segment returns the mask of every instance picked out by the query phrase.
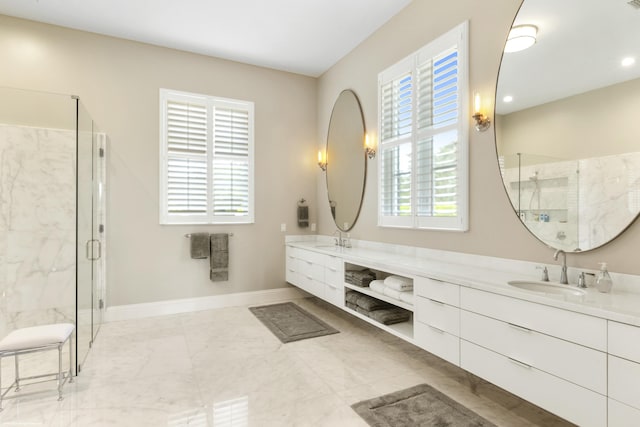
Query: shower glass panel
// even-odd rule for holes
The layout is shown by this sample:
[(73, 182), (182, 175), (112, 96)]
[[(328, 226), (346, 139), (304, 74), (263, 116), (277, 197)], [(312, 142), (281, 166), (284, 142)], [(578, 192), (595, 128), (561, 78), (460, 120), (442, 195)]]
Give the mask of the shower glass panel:
[(501, 161), (502, 174), (515, 210), (529, 230), (544, 242), (553, 247), (573, 251), (580, 245), (578, 232), (579, 226), (578, 215), (579, 193), (579, 162), (575, 160), (566, 160), (544, 156), (522, 153), (505, 157)]
[(104, 163), (99, 154), (107, 139), (95, 129), (92, 119), (76, 97), (64, 95), (0, 87), (0, 337), (17, 328), (60, 322), (67, 322), (76, 324), (75, 355), (77, 366), (84, 360), (102, 320), (104, 285), (104, 248), (98, 223), (104, 224)]
[(78, 368), (80, 369), (96, 336), (102, 321), (104, 306), (104, 243), (102, 237), (104, 233), (104, 193), (104, 150), (105, 136), (101, 134), (83, 104), (78, 99), (77, 112), (77, 271), (77, 342)]

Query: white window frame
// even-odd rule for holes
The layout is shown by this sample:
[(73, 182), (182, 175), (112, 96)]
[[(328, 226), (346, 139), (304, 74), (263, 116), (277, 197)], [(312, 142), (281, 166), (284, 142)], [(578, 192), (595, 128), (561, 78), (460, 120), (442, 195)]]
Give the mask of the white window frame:
[[(251, 224), (255, 222), (254, 147), (254, 102), (204, 95), (161, 88), (159, 97), (160, 103), (160, 199), (160, 224)], [(207, 205), (206, 214), (181, 214), (169, 213), (168, 204), (168, 163), (167, 106), (169, 101), (189, 102), (205, 104), (207, 109), (207, 170)], [(248, 213), (243, 215), (215, 215), (213, 203), (213, 164), (215, 159), (224, 157), (214, 155), (214, 116), (216, 107), (239, 108), (247, 111), (249, 120), (248, 131), (248, 153), (247, 157), (249, 181), (248, 186)]]
[[(378, 75), (378, 133), (379, 137), (378, 158), (378, 226), (387, 227), (409, 228), (454, 231), (467, 231), (469, 227), (469, 145), (470, 96), (468, 80), (468, 65), (469, 61), (468, 36), (469, 22), (465, 21), (412, 54), (383, 71)], [(381, 89), (384, 84), (408, 72), (415, 76), (420, 57), (433, 58), (455, 46), (458, 50), (459, 96), (457, 130), (458, 134), (457, 155), (457, 205), (456, 216), (417, 216), (417, 199), (415, 186), (416, 178), (416, 151), (418, 135), (415, 116), (417, 116), (415, 87), (413, 95), (411, 146), (412, 155), (411, 164), (411, 215), (383, 215), (383, 157), (382, 153), (385, 148), (399, 145), (397, 140), (383, 145), (382, 136), (382, 102)]]

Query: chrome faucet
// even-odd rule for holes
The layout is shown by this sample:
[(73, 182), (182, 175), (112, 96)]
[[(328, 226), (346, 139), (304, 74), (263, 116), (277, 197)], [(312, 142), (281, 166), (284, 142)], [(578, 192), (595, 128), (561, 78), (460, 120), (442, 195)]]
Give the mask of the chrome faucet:
[(337, 246), (345, 248), (351, 248), (351, 244), (349, 235), (347, 233), (346, 237), (343, 237), (343, 232), (339, 229), (332, 234), (335, 236), (337, 232), (338, 236), (338, 237), (334, 238), (335, 244)]
[(555, 252), (553, 256), (554, 260), (558, 260), (559, 255), (563, 255), (561, 267), (560, 283), (563, 284), (568, 284), (567, 272), (566, 259), (566, 252), (560, 249)]

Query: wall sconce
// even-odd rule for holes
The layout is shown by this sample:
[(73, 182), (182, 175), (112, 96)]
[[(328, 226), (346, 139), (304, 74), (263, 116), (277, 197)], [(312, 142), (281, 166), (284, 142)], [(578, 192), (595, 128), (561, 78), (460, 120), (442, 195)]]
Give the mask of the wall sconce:
[(327, 162), (325, 158), (323, 161), (323, 154), (321, 150), (319, 150), (318, 153), (318, 165), (321, 169), (322, 171), (326, 171), (327, 167)]
[(372, 139), (369, 134), (365, 134), (365, 152), (369, 159), (373, 159), (376, 155), (376, 151), (373, 144)]
[(480, 132), (486, 131), (490, 126), (491, 122), (489, 118), (482, 112), (482, 106), (480, 94), (476, 92), (474, 95), (474, 113), (472, 117), (476, 121), (475, 129)]

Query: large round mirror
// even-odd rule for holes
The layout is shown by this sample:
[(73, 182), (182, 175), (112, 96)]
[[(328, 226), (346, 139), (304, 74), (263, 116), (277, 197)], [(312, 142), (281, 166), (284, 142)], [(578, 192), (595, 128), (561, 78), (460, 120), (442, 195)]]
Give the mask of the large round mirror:
[[(536, 33), (536, 44), (524, 50), (504, 53), (499, 73), (496, 97), (496, 147), (504, 185), (516, 213), (524, 225), (539, 239), (552, 248), (573, 252), (590, 250), (606, 244), (625, 230), (636, 218), (640, 209), (640, 45), (640, 9), (626, 1), (594, 0), (524, 0), (513, 24), (522, 32)], [(533, 30), (522, 30), (524, 25), (533, 25)]]
[(328, 195), (331, 212), (337, 227), (343, 231), (349, 231), (355, 224), (359, 214), (364, 193), (366, 178), (366, 158), (364, 150), (365, 127), (360, 103), (355, 93), (350, 90), (344, 90), (338, 97), (333, 108), (329, 125), (326, 148), (326, 178)]

